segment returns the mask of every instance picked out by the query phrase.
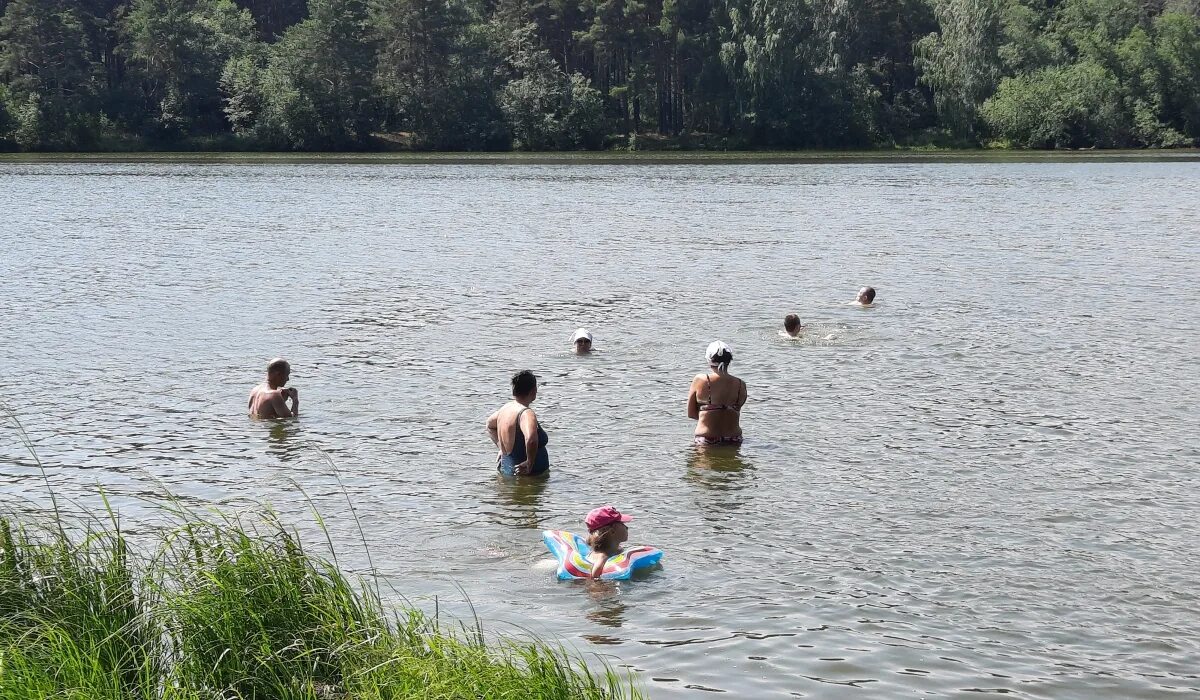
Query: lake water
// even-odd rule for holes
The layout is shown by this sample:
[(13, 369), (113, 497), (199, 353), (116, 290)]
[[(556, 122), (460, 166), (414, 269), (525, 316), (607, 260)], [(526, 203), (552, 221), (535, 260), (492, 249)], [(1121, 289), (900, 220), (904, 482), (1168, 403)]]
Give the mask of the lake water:
[[(0, 397), (26, 426), (57, 493), (92, 504), (101, 485), (131, 524), (157, 517), (146, 499), (167, 489), (189, 504), (248, 510), (265, 501), (310, 533), (310, 501), (327, 517), (349, 568), (365, 560), (343, 488), (355, 506), (380, 575), (416, 605), (469, 619), (470, 604), (493, 631), (544, 636), (632, 670), (650, 697), (919, 697), (991, 692), (1031, 698), (1154, 697), (1200, 693), (1200, 322), (1200, 162), (1127, 162), (487, 163), (354, 161), (142, 162), (0, 161)], [(664, 568), (641, 581), (594, 587), (554, 581), (539, 529), (579, 529), (586, 510), (608, 502), (634, 515), (631, 540), (663, 548)], [(550, 435), (551, 479), (514, 486), (497, 478), (483, 419), (506, 399), (511, 372), (530, 367), (545, 381), (535, 406)], [(696, 452), (683, 402), (710, 340), (725, 339), (749, 388), (741, 451)], [(274, 354), (290, 358), (303, 416), (289, 425), (247, 420), (246, 395)], [(9, 420), (0, 427), (0, 491), (7, 503), (44, 502), (45, 486)], [(581, 324), (595, 332), (597, 353), (580, 359), (568, 353), (570, 333)], [(811, 325), (799, 342), (777, 334), (789, 311)], [(875, 309), (847, 305), (863, 284), (880, 290)]]

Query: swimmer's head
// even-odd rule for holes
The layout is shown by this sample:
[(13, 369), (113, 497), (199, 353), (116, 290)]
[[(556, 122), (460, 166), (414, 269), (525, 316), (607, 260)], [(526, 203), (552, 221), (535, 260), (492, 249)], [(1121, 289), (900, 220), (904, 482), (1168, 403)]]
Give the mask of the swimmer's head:
[(860, 289), (857, 296), (856, 301), (861, 304), (868, 304), (872, 303), (876, 295), (876, 290), (872, 287), (868, 286)]
[(512, 386), (512, 394), (514, 398), (520, 400), (527, 399), (526, 403), (536, 398), (537, 388), (537, 380), (535, 375), (529, 370), (523, 370), (513, 375), (511, 382)]
[(727, 345), (721, 341), (713, 341), (708, 347), (706, 351), (706, 357), (711, 368), (719, 372), (724, 372), (728, 370), (728, 366), (733, 358), (733, 354)]
[(272, 387), (279, 387), (285, 385), (290, 377), (290, 365), (284, 358), (275, 358), (268, 364), (267, 371), (268, 384)]
[(594, 550), (607, 553), (612, 553), (619, 549), (619, 545), (628, 539), (628, 527), (624, 524), (632, 520), (631, 516), (620, 513), (615, 507), (610, 505), (594, 509), (588, 513), (585, 519), (585, 524), (589, 532), (587, 540), (589, 546)]
[(591, 333), (585, 328), (580, 328), (575, 331), (571, 341), (574, 351), (578, 354), (585, 354), (591, 352), (593, 338)]
[(784, 320), (784, 327), (786, 332), (790, 335), (794, 337), (800, 334), (802, 326), (800, 319), (796, 314), (788, 314)]

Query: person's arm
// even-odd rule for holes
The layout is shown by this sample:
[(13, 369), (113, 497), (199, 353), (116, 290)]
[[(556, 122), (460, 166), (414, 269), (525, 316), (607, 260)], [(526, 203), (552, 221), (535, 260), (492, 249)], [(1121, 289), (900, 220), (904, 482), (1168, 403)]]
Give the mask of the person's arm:
[(284, 418), (293, 416), (292, 410), (288, 406), (286, 397), (288, 393), (286, 389), (273, 390), (273, 395), (270, 402), (276, 418)]
[(687, 399), (687, 414), (690, 419), (698, 420), (699, 416), (699, 407), (697, 391), (697, 380), (693, 379)]
[(740, 389), (739, 395), (739, 399), (737, 405), (739, 409), (744, 406), (748, 398), (747, 386), (744, 380), (739, 380), (741, 384)]
[(290, 397), (292, 402), (291, 411), (293, 416), (299, 416), (298, 410), (299, 402), (298, 393), (298, 389), (294, 388), (289, 388)]
[(526, 460), (513, 469), (516, 474), (526, 474), (530, 473), (536, 460), (539, 447), (538, 425), (535, 412), (531, 409), (523, 412), (521, 416), (521, 429), (525, 436)]
[(499, 441), (498, 428), (498, 420), (499, 410), (489, 416), (486, 421), (486, 427), (490, 438), (500, 451), (502, 449)]
[(602, 553), (599, 561), (593, 565), (592, 571), (590, 577), (591, 580), (599, 580), (609, 557), (607, 553)]

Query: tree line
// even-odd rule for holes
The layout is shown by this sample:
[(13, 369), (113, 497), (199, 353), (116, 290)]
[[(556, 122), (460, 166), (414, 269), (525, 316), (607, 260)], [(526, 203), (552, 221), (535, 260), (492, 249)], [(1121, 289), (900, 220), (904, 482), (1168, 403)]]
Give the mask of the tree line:
[(931, 145), (1054, 148), (1195, 146), (1200, 138), (1200, 0), (0, 0), (0, 150), (99, 150), (131, 148), (525, 150), (624, 148), (851, 148)]

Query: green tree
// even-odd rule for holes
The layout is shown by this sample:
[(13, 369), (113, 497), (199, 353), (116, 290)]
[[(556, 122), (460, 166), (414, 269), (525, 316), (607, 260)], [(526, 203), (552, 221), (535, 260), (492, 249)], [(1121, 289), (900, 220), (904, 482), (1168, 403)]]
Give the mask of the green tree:
[(220, 82), (226, 63), (248, 51), (254, 39), (253, 19), (247, 11), (238, 8), (228, 0), (135, 0), (124, 22), (126, 40), (122, 49), (145, 102), (142, 112), (150, 117), (158, 136), (170, 139), (195, 133), (213, 133), (226, 130), (227, 126), (222, 110)]
[(1064, 61), (1064, 50), (1058, 37), (1047, 28), (1053, 14), (1044, 0), (1015, 0), (1003, 5), (1000, 14), (1000, 26), (1003, 39), (997, 51), (1005, 73), (1011, 75), (1031, 72)]
[(1032, 74), (1003, 79), (995, 95), (983, 105), (982, 116), (994, 133), (1020, 147), (1037, 148), (1119, 147), (1131, 144), (1130, 120), (1123, 101), (1122, 88), (1116, 76), (1098, 62), (1087, 60), (1066, 66), (1044, 68)]
[(750, 144), (789, 147), (863, 145), (863, 134), (854, 121), (854, 108), (878, 99), (878, 94), (845, 67), (839, 37), (848, 19), (843, 8), (831, 5), (813, 6), (801, 0), (733, 0), (728, 7), (730, 21), (720, 53), (733, 85), (734, 128)]
[[(372, 79), (375, 72), (375, 49), (369, 30), (365, 0), (312, 0), (309, 18), (289, 29), (277, 43), (271, 46), (260, 80), (253, 89), (259, 91), (256, 99), (261, 106), (252, 132), (268, 145), (305, 150), (363, 148), (368, 144), (376, 119), (376, 103), (372, 94)], [(242, 99), (246, 96), (232, 95), (232, 99)]]
[(220, 87), (224, 100), (223, 112), (233, 134), (250, 139), (261, 138), (260, 121), (264, 113), (263, 98), (263, 87), (268, 59), (268, 50), (264, 45), (256, 44), (248, 47), (246, 51), (231, 58), (224, 67), (220, 80)]
[(73, 2), (66, 0), (12, 0), (0, 21), (0, 78), (8, 87), (9, 110), (15, 122), (14, 139), (22, 149), (75, 149), (89, 147), (98, 136), (99, 118), (97, 97), (99, 88), (98, 71), (89, 54), (86, 27)]
[(13, 125), (13, 121), (8, 111), (8, 91), (4, 85), (0, 83), (0, 150), (8, 150), (11, 137), (11, 130)]
[(532, 150), (598, 148), (602, 145), (605, 129), (602, 98), (586, 78), (577, 73), (569, 76), (562, 71), (547, 50), (537, 47), (533, 27), (529, 26), (514, 33), (509, 63), (515, 77), (504, 86), (500, 96), (500, 104), (519, 149)]
[(940, 30), (921, 39), (917, 44), (915, 60), (921, 81), (932, 89), (939, 120), (954, 133), (972, 139), (978, 138), (978, 109), (995, 89), (1001, 77), (999, 52), (1000, 28), (1000, 14), (997, 0), (936, 0), (934, 7)]
[(1055, 16), (1048, 26), (1048, 31), (1054, 39), (1060, 42), (1067, 58), (1077, 60), (1089, 59), (1114, 71), (1118, 70), (1119, 60), (1116, 49), (1119, 43), (1141, 24), (1141, 6), (1138, 0), (1067, 0), (1056, 8)]
[(1155, 22), (1156, 43), (1155, 49), (1163, 77), (1163, 118), (1194, 144), (1200, 137), (1200, 19), (1196, 15), (1177, 12), (1169, 12), (1159, 17)]
[(480, 19), (463, 0), (375, 0), (370, 9), (378, 52), (375, 83), (384, 108), (385, 126), (394, 131), (411, 132), (414, 146), (421, 148), (464, 150), (507, 148), (509, 138), (497, 100), (496, 56), (491, 52), (487, 34), (471, 28), (483, 25)]
[(285, 31), (292, 26), (307, 18), (308, 14), (306, 0), (237, 0), (238, 6), (248, 10), (253, 17), (260, 37), (263, 41), (273, 42), (280, 38)]

